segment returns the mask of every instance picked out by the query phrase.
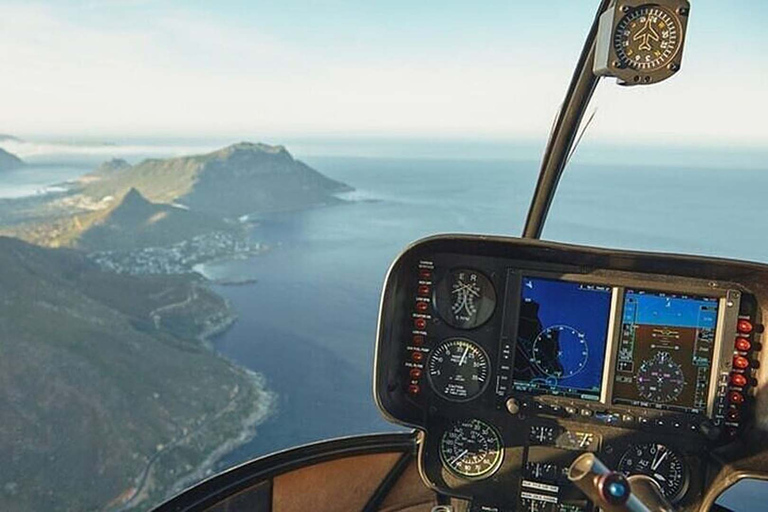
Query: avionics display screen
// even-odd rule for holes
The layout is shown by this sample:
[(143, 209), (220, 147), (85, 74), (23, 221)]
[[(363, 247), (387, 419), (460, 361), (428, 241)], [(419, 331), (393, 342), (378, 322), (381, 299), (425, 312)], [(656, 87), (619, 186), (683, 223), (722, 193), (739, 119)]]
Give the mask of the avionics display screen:
[(603, 373), (612, 291), (610, 287), (535, 277), (523, 277), (513, 380), (513, 386), (517, 391), (542, 392), (599, 401)]
[(708, 392), (717, 322), (719, 302), (717, 298), (628, 289), (625, 291), (621, 328), (613, 390), (613, 403), (650, 407), (696, 413), (705, 413)]

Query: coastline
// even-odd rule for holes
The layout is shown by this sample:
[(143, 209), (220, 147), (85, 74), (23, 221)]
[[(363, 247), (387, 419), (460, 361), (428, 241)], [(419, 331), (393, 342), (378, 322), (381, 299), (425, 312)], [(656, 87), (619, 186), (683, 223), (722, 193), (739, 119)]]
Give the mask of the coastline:
[(221, 357), (228, 361), (238, 371), (242, 373), (251, 384), (258, 398), (255, 402), (256, 406), (252, 412), (242, 420), (240, 427), (240, 434), (236, 437), (228, 440), (217, 447), (190, 473), (184, 476), (170, 487), (168, 492), (161, 502), (165, 501), (197, 483), (217, 473), (216, 467), (222, 457), (246, 444), (256, 436), (257, 432), (256, 428), (269, 418), (273, 413), (277, 398), (276, 394), (268, 389), (264, 376), (246, 368), (240, 366), (217, 353), (217, 357)]
[[(164, 454), (159, 453), (145, 470), (141, 485), (133, 490), (132, 494), (123, 498), (112, 510), (120, 511), (131, 510), (141, 510), (158, 506), (181, 492), (218, 472), (217, 466), (222, 458), (250, 442), (257, 434), (257, 427), (269, 418), (276, 410), (277, 394), (269, 389), (265, 376), (241, 365), (215, 350), (212, 339), (222, 334), (234, 325), (238, 318), (230, 301), (222, 298), (224, 302), (224, 307), (220, 315), (208, 320), (196, 339), (207, 349), (211, 356), (225, 361), (234, 373), (241, 377), (243, 386), (224, 408), (217, 412), (212, 420), (207, 420), (205, 428), (190, 433), (167, 443)], [(202, 460), (172, 483), (159, 489), (154, 488), (155, 482), (154, 472), (163, 467), (162, 463), (163, 455), (183, 446), (199, 436), (208, 437), (213, 441), (221, 434), (221, 425), (227, 425), (230, 416), (244, 410), (249, 411), (239, 421), (234, 430), (237, 434), (227, 436), (223, 442), (212, 445), (210, 450), (200, 452)]]

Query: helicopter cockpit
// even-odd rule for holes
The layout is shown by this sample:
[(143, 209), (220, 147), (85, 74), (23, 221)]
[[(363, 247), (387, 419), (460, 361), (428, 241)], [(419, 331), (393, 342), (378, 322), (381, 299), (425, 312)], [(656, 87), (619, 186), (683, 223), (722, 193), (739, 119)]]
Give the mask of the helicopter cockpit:
[(524, 511), (661, 510), (697, 511), (724, 510), (714, 503), (722, 492), (741, 478), (768, 479), (768, 410), (765, 397), (763, 335), (768, 297), (768, 265), (696, 256), (613, 250), (556, 243), (539, 240), (557, 185), (576, 143), (586, 108), (600, 78), (615, 77), (622, 86), (655, 85), (679, 72), (690, 6), (686, 0), (602, 0), (545, 151), (538, 182), (522, 238), (469, 235), (437, 235), (414, 242), (392, 264), (381, 296), (373, 382), (375, 402), (388, 420), (414, 430), (409, 433), (343, 439), (284, 452), (246, 464), (192, 488), (162, 506), (160, 510), (425, 510), (491, 512)]

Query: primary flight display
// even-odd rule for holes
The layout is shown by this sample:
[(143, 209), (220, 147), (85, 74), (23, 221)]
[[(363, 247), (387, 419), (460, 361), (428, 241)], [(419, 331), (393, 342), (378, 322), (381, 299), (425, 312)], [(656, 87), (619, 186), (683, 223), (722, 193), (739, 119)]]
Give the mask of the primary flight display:
[(628, 289), (624, 296), (622, 321), (613, 389), (613, 403), (682, 411), (702, 414), (706, 409), (719, 305), (717, 298)]

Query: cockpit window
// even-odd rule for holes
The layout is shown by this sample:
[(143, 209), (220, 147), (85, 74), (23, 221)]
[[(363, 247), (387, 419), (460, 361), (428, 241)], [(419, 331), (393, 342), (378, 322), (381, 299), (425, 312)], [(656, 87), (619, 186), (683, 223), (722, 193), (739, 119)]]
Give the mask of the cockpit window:
[[(213, 3), (163, 2), (5, 2), (0, 8), (0, 60), (5, 78), (0, 84), (0, 456), (0, 510), (147, 510), (202, 479), (256, 457), (321, 439), (398, 429), (382, 418), (370, 395), (380, 289), (391, 261), (413, 240), (438, 232), (520, 235), (535, 183), (543, 147), (598, 2), (592, 1), (448, 3), (335, 1), (323, 7), (301, 0), (253, 3), (226, 0)], [(768, 261), (768, 244), (760, 228), (768, 212), (763, 195), (768, 167), (765, 34), (766, 6), (760, 2), (725, 3), (697, 0), (692, 13), (683, 70), (667, 83), (640, 89), (601, 84), (594, 102), (595, 115), (563, 178), (544, 238), (609, 247), (714, 255)], [(602, 369), (596, 363), (570, 391), (598, 396)], [(589, 290), (599, 309), (611, 308), (606, 290)], [(534, 375), (521, 375), (517, 385), (529, 387)]]

